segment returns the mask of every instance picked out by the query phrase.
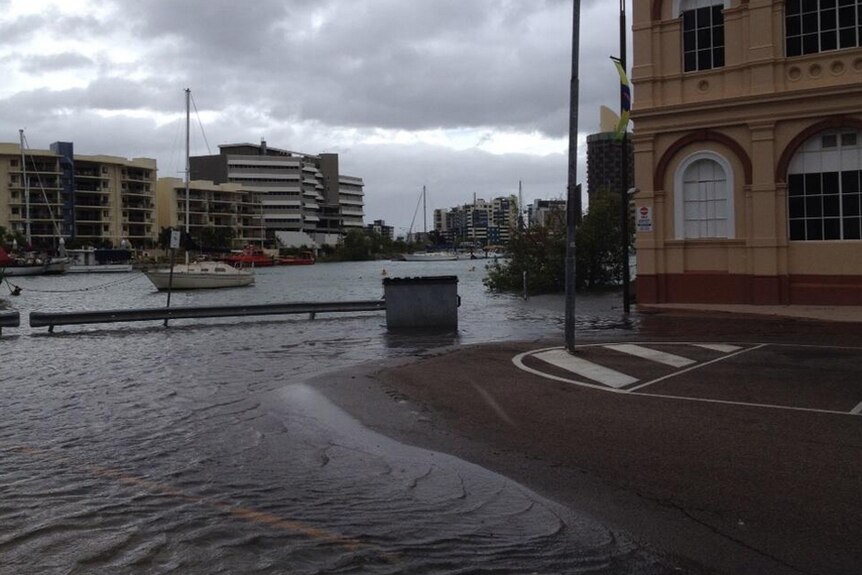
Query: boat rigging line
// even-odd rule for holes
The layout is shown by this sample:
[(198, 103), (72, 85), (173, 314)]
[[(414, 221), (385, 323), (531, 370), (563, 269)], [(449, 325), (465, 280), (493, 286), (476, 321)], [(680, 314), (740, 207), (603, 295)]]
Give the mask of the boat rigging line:
[[(67, 290), (43, 290), (32, 288), (26, 288), (27, 291), (38, 293), (55, 293), (59, 294), (66, 293), (74, 293), (90, 291), (101, 289), (109, 288), (125, 284), (139, 279), (140, 275), (136, 274), (131, 277), (125, 278), (87, 287)], [(3, 277), (12, 295), (20, 295), (24, 288), (10, 282), (8, 277)]]

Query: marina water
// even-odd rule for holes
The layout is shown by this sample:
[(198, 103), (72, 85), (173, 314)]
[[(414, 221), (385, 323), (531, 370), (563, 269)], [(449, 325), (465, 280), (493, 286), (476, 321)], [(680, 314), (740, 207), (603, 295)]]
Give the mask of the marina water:
[[(440, 346), (563, 336), (560, 298), (522, 298), (488, 294), (481, 282), (485, 273), (483, 261), (418, 263), (386, 261), (258, 269), (255, 287), (173, 294), (172, 306), (359, 300), (383, 297), (382, 278), (457, 274), (462, 301), (457, 334), (389, 334), (383, 313), (300, 316), (172, 321), (166, 330), (160, 322), (60, 327), (54, 335), (25, 326), (29, 311), (69, 311), (162, 306), (166, 300), (140, 273), (14, 278), (23, 295), (0, 297), (22, 314), (22, 328), (4, 330), (0, 349), (0, 574), (172, 573), (663, 573), (648, 555), (604, 527), (501, 476), (455, 458), (401, 444), (363, 428), (304, 382), (315, 376), (380, 359), (417, 356)], [(621, 319), (618, 296), (580, 298), (578, 330), (604, 333), (632, 327)]]

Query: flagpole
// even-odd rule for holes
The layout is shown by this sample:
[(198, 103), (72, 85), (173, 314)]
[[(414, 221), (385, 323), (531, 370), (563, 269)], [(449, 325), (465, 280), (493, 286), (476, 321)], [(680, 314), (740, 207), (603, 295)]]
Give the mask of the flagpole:
[[(630, 299), (629, 236), (629, 209), (628, 184), (629, 176), (628, 161), (627, 126), (624, 125), (621, 141), (621, 176), (620, 180), (621, 190), (621, 220), (623, 279), (623, 308), (625, 314), (629, 314), (631, 305)], [(620, 63), (624, 72), (627, 70), (626, 59), (627, 45), (626, 40), (626, 0), (620, 0)], [(626, 106), (631, 104), (625, 102), (626, 95), (621, 92), (621, 116)]]
[(579, 215), (577, 210), (580, 205), (578, 196), (577, 177), (577, 146), (579, 91), (579, 38), (580, 16), (580, 0), (573, 0), (572, 54), (571, 73), (568, 175), (566, 214), (567, 228), (565, 266), (565, 340), (566, 348), (569, 353), (575, 353), (575, 294), (576, 280), (575, 257), (575, 225)]

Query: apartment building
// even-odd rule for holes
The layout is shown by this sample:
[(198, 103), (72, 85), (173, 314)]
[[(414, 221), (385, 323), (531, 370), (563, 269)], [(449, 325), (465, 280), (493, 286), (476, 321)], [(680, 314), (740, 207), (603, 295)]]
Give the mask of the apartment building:
[[(548, 200), (536, 199), (527, 207), (527, 222), (529, 226), (544, 226), (551, 225), (553, 217), (559, 225), (566, 226), (566, 209), (567, 201), (562, 199), (554, 200)], [(580, 185), (577, 192), (580, 193)]]
[(215, 184), (234, 183), (260, 197), (264, 230), (268, 240), (273, 240), (277, 231), (304, 232), (322, 244), (350, 230), (363, 228), (364, 184), (362, 178), (339, 174), (339, 158), (337, 154), (309, 155), (271, 147), (263, 140), (259, 145), (246, 143), (221, 145), (219, 155), (191, 157), (190, 161), (191, 179), (212, 180)]
[(513, 231), (518, 226), (518, 204), (515, 196), (496, 197), (489, 202), (483, 199), (475, 199), (473, 203), (447, 209), (435, 209), (434, 214), (434, 229), (452, 244), (467, 244), (477, 246), (496, 245), (505, 244), (511, 239)]
[(32, 245), (45, 248), (54, 246), (59, 238), (84, 245), (104, 245), (119, 246), (124, 239), (133, 246), (150, 247), (157, 241), (158, 230), (155, 223), (156, 160), (147, 158), (127, 159), (111, 156), (93, 155), (75, 155), (72, 142), (56, 142), (47, 150), (25, 149), (26, 166), (23, 170), (20, 144), (0, 144), (0, 225), (25, 237), (29, 234)]
[[(193, 180), (189, 182), (188, 204), (189, 230), (191, 236), (199, 240), (208, 234), (212, 234), (231, 239), (231, 248), (241, 248), (249, 244), (259, 244), (263, 237), (262, 214), (262, 205), (257, 194), (244, 189), (238, 184), (215, 184), (209, 181)], [(184, 229), (186, 218), (186, 203), (185, 182), (178, 178), (160, 178), (158, 182), (158, 222), (160, 228), (172, 227)]]
[(640, 302), (716, 302), (762, 304), (862, 304), (862, 84), (862, 0), (654, 0), (634, 3), (634, 145), (637, 198), (638, 297)]

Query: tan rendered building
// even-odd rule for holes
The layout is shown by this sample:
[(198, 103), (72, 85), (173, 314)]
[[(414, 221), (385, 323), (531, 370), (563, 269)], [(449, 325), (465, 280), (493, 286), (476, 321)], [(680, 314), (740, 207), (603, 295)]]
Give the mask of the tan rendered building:
[(640, 302), (724, 302), (758, 304), (862, 304), (862, 44), (862, 0), (635, 0), (634, 5), (634, 137), (637, 211), (638, 297)]
[[(262, 204), (253, 192), (245, 190), (241, 185), (232, 183), (216, 184), (210, 181), (192, 180), (189, 184), (189, 230), (192, 238), (201, 238), (201, 230), (226, 233), (232, 238), (232, 248), (241, 248), (249, 244), (259, 244), (263, 239), (262, 213)], [(159, 229), (171, 227), (184, 230), (186, 217), (185, 182), (178, 178), (160, 178), (158, 182), (158, 197), (159, 201), (158, 218)]]
[(55, 142), (49, 150), (25, 149), (26, 169), (22, 169), (20, 144), (0, 143), (0, 226), (26, 237), (29, 228), (31, 243), (37, 247), (48, 247), (56, 244), (60, 237), (81, 245), (111, 245), (118, 248), (124, 240), (136, 247), (147, 247), (156, 243), (158, 230), (155, 225), (155, 200), (156, 160), (147, 158), (126, 159), (112, 156), (93, 156), (73, 155), (71, 142)]

